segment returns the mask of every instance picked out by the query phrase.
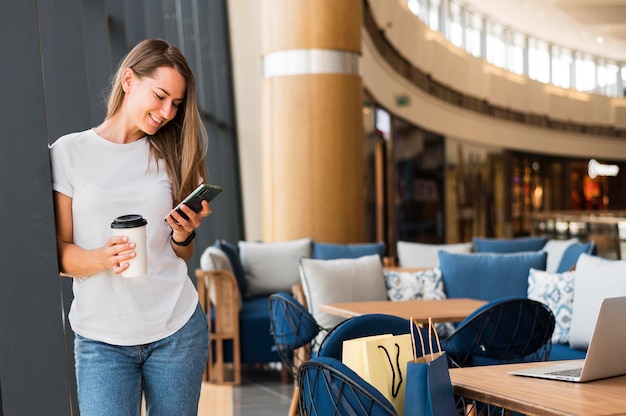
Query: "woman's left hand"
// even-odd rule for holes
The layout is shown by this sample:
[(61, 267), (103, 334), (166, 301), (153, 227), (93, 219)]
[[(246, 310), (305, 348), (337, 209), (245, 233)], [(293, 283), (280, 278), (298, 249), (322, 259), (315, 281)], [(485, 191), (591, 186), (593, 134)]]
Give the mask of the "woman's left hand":
[(185, 241), (194, 230), (200, 226), (203, 219), (211, 213), (211, 209), (209, 203), (206, 201), (202, 201), (202, 209), (196, 213), (191, 208), (186, 205), (182, 205), (180, 209), (189, 218), (186, 219), (179, 213), (176, 210), (172, 209), (166, 219), (167, 222), (173, 231), (172, 238), (176, 241)]

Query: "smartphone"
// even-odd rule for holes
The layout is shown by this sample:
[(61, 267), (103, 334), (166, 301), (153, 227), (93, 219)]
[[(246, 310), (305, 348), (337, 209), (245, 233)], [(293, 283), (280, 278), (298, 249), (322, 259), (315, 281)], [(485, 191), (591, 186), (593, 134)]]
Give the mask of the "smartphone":
[(199, 212), (202, 208), (202, 200), (209, 202), (222, 192), (223, 188), (221, 186), (208, 184), (201, 184), (179, 204), (174, 208), (183, 218), (188, 219), (188, 216), (180, 209), (183, 204), (186, 205), (195, 212)]

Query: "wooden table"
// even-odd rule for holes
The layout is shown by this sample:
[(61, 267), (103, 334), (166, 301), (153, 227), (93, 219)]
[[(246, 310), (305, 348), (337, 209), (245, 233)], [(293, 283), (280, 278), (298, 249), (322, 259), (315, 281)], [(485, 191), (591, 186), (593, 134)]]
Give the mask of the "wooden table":
[(372, 301), (352, 302), (325, 304), (320, 304), (320, 311), (339, 316), (349, 318), (366, 314), (378, 313), (399, 316), (403, 318), (408, 319), (412, 316), (417, 323), (427, 323), (429, 317), (435, 322), (460, 322), (479, 307), (487, 302), (473, 299), (460, 298), (458, 299), (426, 300), (392, 301)]
[(577, 383), (518, 376), (507, 374), (511, 370), (536, 366), (552, 365), (558, 362), (542, 362), (449, 369), (455, 395), (494, 405), (510, 410), (530, 415), (582, 415), (586, 416), (626, 414), (626, 376), (615, 377), (583, 383)]

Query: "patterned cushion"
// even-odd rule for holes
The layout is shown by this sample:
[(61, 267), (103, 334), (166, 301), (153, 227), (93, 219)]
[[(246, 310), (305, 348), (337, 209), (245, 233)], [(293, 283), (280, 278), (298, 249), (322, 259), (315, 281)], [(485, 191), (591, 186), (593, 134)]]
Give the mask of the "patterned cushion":
[[(392, 270), (385, 270), (385, 282), (388, 298), (393, 301), (400, 301), (424, 299), (425, 300), (438, 300), (446, 298), (441, 270), (438, 268), (413, 272), (408, 272)], [(435, 327), (440, 337), (446, 337), (454, 331), (454, 326), (450, 323), (435, 324)]]
[(385, 270), (385, 282), (387, 290), (387, 295), (390, 300), (396, 301), (400, 301), (422, 299), (445, 299), (446, 295), (444, 289), (441, 271), (439, 268), (413, 272), (393, 271)]
[(555, 327), (552, 339), (552, 343), (568, 343), (572, 316), (574, 294), (575, 272), (553, 273), (548, 272), (531, 268), (529, 273), (528, 282), (528, 298), (534, 300), (541, 302), (548, 306), (555, 316)]

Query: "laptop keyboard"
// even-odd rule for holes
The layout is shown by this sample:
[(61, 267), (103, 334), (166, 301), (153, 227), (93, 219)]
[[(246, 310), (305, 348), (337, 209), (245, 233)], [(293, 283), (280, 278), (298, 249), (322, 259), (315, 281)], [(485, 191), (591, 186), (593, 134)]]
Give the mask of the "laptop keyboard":
[(561, 370), (548, 373), (548, 374), (552, 375), (563, 376), (576, 377), (580, 377), (582, 372), (582, 368), (574, 368), (576, 369)]

